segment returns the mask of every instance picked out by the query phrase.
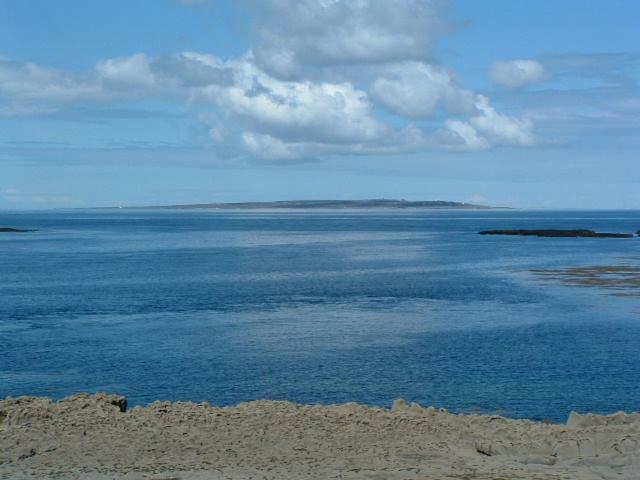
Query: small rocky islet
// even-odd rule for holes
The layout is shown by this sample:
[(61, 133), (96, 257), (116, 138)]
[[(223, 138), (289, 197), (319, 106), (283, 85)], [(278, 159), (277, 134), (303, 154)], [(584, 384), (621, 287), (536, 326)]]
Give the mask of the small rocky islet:
[(22, 233), (33, 232), (37, 230), (29, 229), (22, 229), (7, 227), (0, 227), (0, 233)]
[[(577, 237), (598, 238), (633, 238), (635, 234), (627, 233), (596, 232), (592, 230), (582, 229), (565, 230), (561, 229), (508, 229), (506, 230), (486, 230), (478, 232), (481, 235), (500, 235), (523, 236), (549, 237), (556, 238), (573, 238)], [(635, 233), (640, 237), (640, 230)]]

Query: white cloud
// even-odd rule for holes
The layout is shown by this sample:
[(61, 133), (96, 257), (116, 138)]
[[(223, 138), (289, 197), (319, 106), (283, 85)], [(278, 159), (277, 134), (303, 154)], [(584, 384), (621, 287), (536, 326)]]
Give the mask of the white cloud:
[(507, 144), (524, 146), (528, 146), (534, 144), (533, 126), (531, 121), (527, 119), (520, 119), (497, 113), (495, 109), (491, 106), (487, 97), (483, 95), (477, 95), (476, 107), (481, 114), (471, 118), (470, 123), (480, 132), (486, 136), (495, 144)]
[[(30, 63), (0, 60), (0, 99), (7, 99), (15, 112), (44, 111), (51, 111), (53, 105), (73, 102), (109, 99), (127, 94), (134, 90), (144, 90), (147, 95), (155, 93), (156, 80), (150, 68), (150, 61), (144, 54), (137, 54), (128, 57), (109, 59), (100, 62), (91, 70), (79, 73), (70, 73), (44, 67)], [(20, 100), (26, 101), (29, 103), (17, 104)]]
[(543, 65), (539, 61), (531, 60), (518, 59), (507, 61), (498, 61), (494, 62), (489, 71), (489, 77), (491, 81), (498, 85), (510, 88), (520, 88), (543, 81), (546, 77), (546, 73)]
[[(295, 142), (344, 145), (374, 141), (390, 129), (373, 117), (373, 108), (366, 92), (357, 89), (349, 82), (284, 81), (272, 77), (255, 66), (250, 58), (225, 62), (212, 55), (192, 52), (178, 54), (152, 59), (142, 54), (100, 61), (93, 70), (78, 74), (66, 74), (34, 65), (15, 62), (0, 62), (0, 115), (30, 114), (63, 107), (59, 101), (70, 102), (123, 100), (142, 97), (167, 99), (167, 93), (171, 93), (174, 100), (194, 99), (201, 109), (204, 105), (199, 100), (205, 99), (221, 108), (234, 121), (244, 125), (257, 135), (269, 135), (261, 138), (262, 143), (271, 138), (287, 143)], [(32, 102), (25, 104), (13, 104), (18, 97), (38, 100), (36, 109)], [(256, 145), (256, 142), (242, 141), (243, 146)], [(1, 104), (2, 96), (12, 100)], [(222, 142), (220, 133), (216, 141)]]
[[(200, 129), (199, 139), (219, 155), (293, 161), (332, 155), (367, 155), (425, 151), (429, 149), (448, 148), (478, 150), (500, 145), (532, 145), (534, 141), (532, 121), (498, 113), (486, 98), (462, 87), (451, 70), (429, 62), (436, 40), (447, 32), (446, 0), (248, 0), (255, 16), (254, 42), (243, 56), (225, 61), (206, 52), (184, 52), (152, 57), (142, 53), (100, 61), (92, 68), (80, 73), (63, 72), (32, 64), (0, 60), (0, 115), (36, 115), (80, 105), (90, 112), (96, 104), (110, 105), (145, 99), (190, 106)], [(520, 87), (536, 79), (535, 61), (521, 60), (494, 64), (498, 81)], [(385, 115), (382, 107), (405, 118)]]
[(7, 97), (13, 100), (22, 99), (50, 99), (65, 100), (79, 98), (87, 98), (99, 94), (100, 88), (89, 80), (80, 76), (42, 67), (32, 63), (19, 62), (0, 59), (0, 97)]
[(54, 111), (71, 103), (125, 101), (132, 98), (162, 99), (183, 102), (189, 100), (199, 110), (217, 106), (215, 126), (207, 121), (210, 139), (218, 152), (244, 151), (257, 158), (287, 160), (311, 158), (323, 155), (365, 155), (416, 151), (432, 148), (486, 149), (496, 145), (530, 145), (534, 143), (531, 121), (499, 114), (490, 104), (488, 98), (459, 87), (446, 69), (421, 62), (394, 63), (376, 68), (379, 75), (372, 84), (371, 93), (378, 103), (406, 117), (421, 118), (440, 113), (440, 105), (449, 114), (466, 114), (467, 118), (448, 119), (434, 138), (421, 127), (410, 124), (391, 125), (379, 119), (368, 93), (347, 81), (335, 82), (309, 79), (285, 80), (271, 76), (256, 66), (251, 55), (237, 60), (223, 61), (212, 55), (195, 52), (185, 52), (156, 58), (140, 54), (99, 62), (94, 69), (83, 73), (69, 74), (30, 64), (0, 61), (0, 115), (36, 115)]
[(253, 158), (279, 162), (288, 161), (312, 160), (324, 156), (338, 156), (342, 155), (361, 156), (407, 153), (411, 153), (430, 146), (434, 146), (434, 142), (427, 138), (419, 128), (410, 125), (398, 130), (389, 130), (387, 135), (380, 136), (367, 142), (341, 143), (334, 143), (307, 141), (286, 140), (269, 135), (246, 131), (241, 138), (244, 146)]
[(135, 54), (130, 56), (103, 60), (97, 63), (93, 69), (77, 73), (68, 73), (30, 63), (12, 61), (0, 59), (0, 115), (9, 116), (53, 112), (62, 105), (74, 102), (93, 101), (111, 101), (121, 99), (144, 97), (166, 99), (168, 94), (176, 97), (189, 98), (197, 88), (214, 84), (230, 83), (232, 74), (223, 62), (213, 55), (191, 52), (185, 52), (152, 59), (143, 54)]
[(483, 95), (477, 95), (476, 104), (477, 114), (466, 121), (456, 120), (448, 120), (445, 124), (446, 129), (443, 133), (444, 143), (457, 147), (469, 150), (476, 150), (485, 149), (495, 145), (532, 146), (535, 142), (535, 137), (533, 133), (533, 123), (528, 119), (521, 119), (500, 114), (491, 106), (487, 97)]
[(100, 80), (108, 82), (112, 82), (119, 85), (137, 87), (150, 87), (154, 85), (155, 79), (150, 67), (150, 60), (145, 54), (136, 54), (126, 57), (110, 59), (100, 62), (96, 65), (95, 70)]
[(293, 143), (286, 143), (277, 138), (267, 134), (259, 134), (252, 132), (243, 132), (242, 137), (243, 144), (252, 155), (259, 158), (279, 161), (297, 159), (304, 155), (303, 150), (299, 144)]
[[(467, 90), (446, 63), (434, 62), (433, 53), (439, 39), (449, 32), (446, 0), (244, 0), (238, 4), (249, 8), (247, 19), (253, 27), (248, 51), (237, 59), (223, 60), (207, 52), (180, 52), (155, 57), (142, 53), (100, 61), (83, 72), (67, 71), (0, 57), (0, 117), (26, 116), (79, 121), (108, 118), (110, 123), (141, 118), (139, 106), (126, 104), (140, 99), (158, 101), (145, 115), (178, 118), (191, 115), (190, 138), (234, 159), (245, 156), (288, 160), (315, 158), (331, 155), (369, 155), (450, 148), (478, 150), (502, 146), (531, 146), (539, 142), (533, 128), (545, 144), (576, 142), (605, 132), (610, 141), (635, 142), (640, 98), (636, 80), (640, 57), (637, 53), (553, 55), (495, 62), (488, 73), (492, 81), (513, 91), (500, 91), (500, 104), (509, 110), (496, 110), (488, 98)], [(571, 79), (560, 88), (523, 88), (549, 78)], [(186, 5), (215, 4), (214, 0), (173, 0)], [(387, 115), (384, 110), (396, 112), (399, 116)]]
[(384, 74), (373, 82), (371, 90), (372, 95), (382, 104), (388, 108), (402, 115), (410, 117), (425, 117), (433, 114), (438, 105), (442, 104), (450, 111), (458, 112), (467, 111), (473, 107), (474, 96), (469, 90), (459, 88), (454, 82), (450, 74), (443, 68), (429, 65), (419, 62), (405, 62), (407, 63), (390, 65)]
[(326, 143), (344, 143), (370, 141), (385, 132), (385, 127), (372, 116), (372, 107), (365, 92), (358, 90), (348, 83), (316, 83), (309, 81), (282, 81), (267, 75), (248, 61), (241, 61), (234, 64), (234, 83), (229, 86), (212, 85), (201, 90), (200, 95), (210, 99), (230, 113), (243, 119), (262, 131), (288, 140), (303, 141), (314, 141)]
[(470, 150), (480, 150), (488, 148), (490, 146), (488, 141), (480, 135), (478, 131), (470, 124), (459, 120), (447, 120), (445, 123), (446, 128), (449, 135), (444, 138), (444, 144), (449, 144)]
[(253, 48), (257, 64), (273, 75), (289, 78), (301, 75), (306, 67), (319, 67), (359, 63), (380, 63), (410, 60), (423, 60), (429, 57), (436, 39), (445, 33), (448, 27), (444, 18), (447, 2), (440, 0), (390, 0), (383, 2), (372, 0), (266, 0), (252, 3), (261, 21), (254, 32), (255, 39)]

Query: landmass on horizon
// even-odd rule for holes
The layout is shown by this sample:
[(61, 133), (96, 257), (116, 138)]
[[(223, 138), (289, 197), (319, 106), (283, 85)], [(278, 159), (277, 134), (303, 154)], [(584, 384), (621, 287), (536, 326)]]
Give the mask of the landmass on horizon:
[(412, 201), (381, 198), (381, 199), (347, 200), (299, 200), (256, 202), (205, 203), (193, 204), (171, 205), (106, 207), (106, 208), (143, 209), (337, 209), (398, 208), (431, 208), (454, 209), (490, 209), (495, 208), (506, 209), (510, 207), (494, 207), (463, 202), (445, 201)]

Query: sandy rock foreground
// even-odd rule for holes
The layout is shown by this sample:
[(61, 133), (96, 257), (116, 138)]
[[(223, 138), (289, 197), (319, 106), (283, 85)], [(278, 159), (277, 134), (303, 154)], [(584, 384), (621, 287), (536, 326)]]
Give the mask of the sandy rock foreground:
[(147, 407), (127, 410), (125, 397), (100, 394), (69, 397), (56, 403), (47, 398), (22, 397), (0, 400), (0, 478), (131, 479), (316, 479), (462, 479), (466, 480), (549, 479), (640, 479), (640, 414), (619, 413), (609, 416), (571, 415), (567, 426), (506, 419), (498, 416), (455, 415), (442, 411), (397, 401), (392, 410), (349, 404), (333, 406), (305, 406), (284, 402), (258, 401), (227, 408), (216, 408), (205, 404), (157, 402)]

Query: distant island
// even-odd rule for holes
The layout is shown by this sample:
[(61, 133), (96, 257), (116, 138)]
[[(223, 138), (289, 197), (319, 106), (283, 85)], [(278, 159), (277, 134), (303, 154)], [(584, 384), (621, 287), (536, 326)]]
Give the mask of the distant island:
[(143, 209), (360, 209), (383, 208), (395, 209), (418, 208), (463, 209), (488, 209), (492, 207), (461, 202), (445, 201), (412, 201), (389, 199), (369, 199), (367, 200), (299, 200), (264, 202), (209, 203), (200, 204), (173, 205), (138, 207), (107, 207), (110, 208)]

